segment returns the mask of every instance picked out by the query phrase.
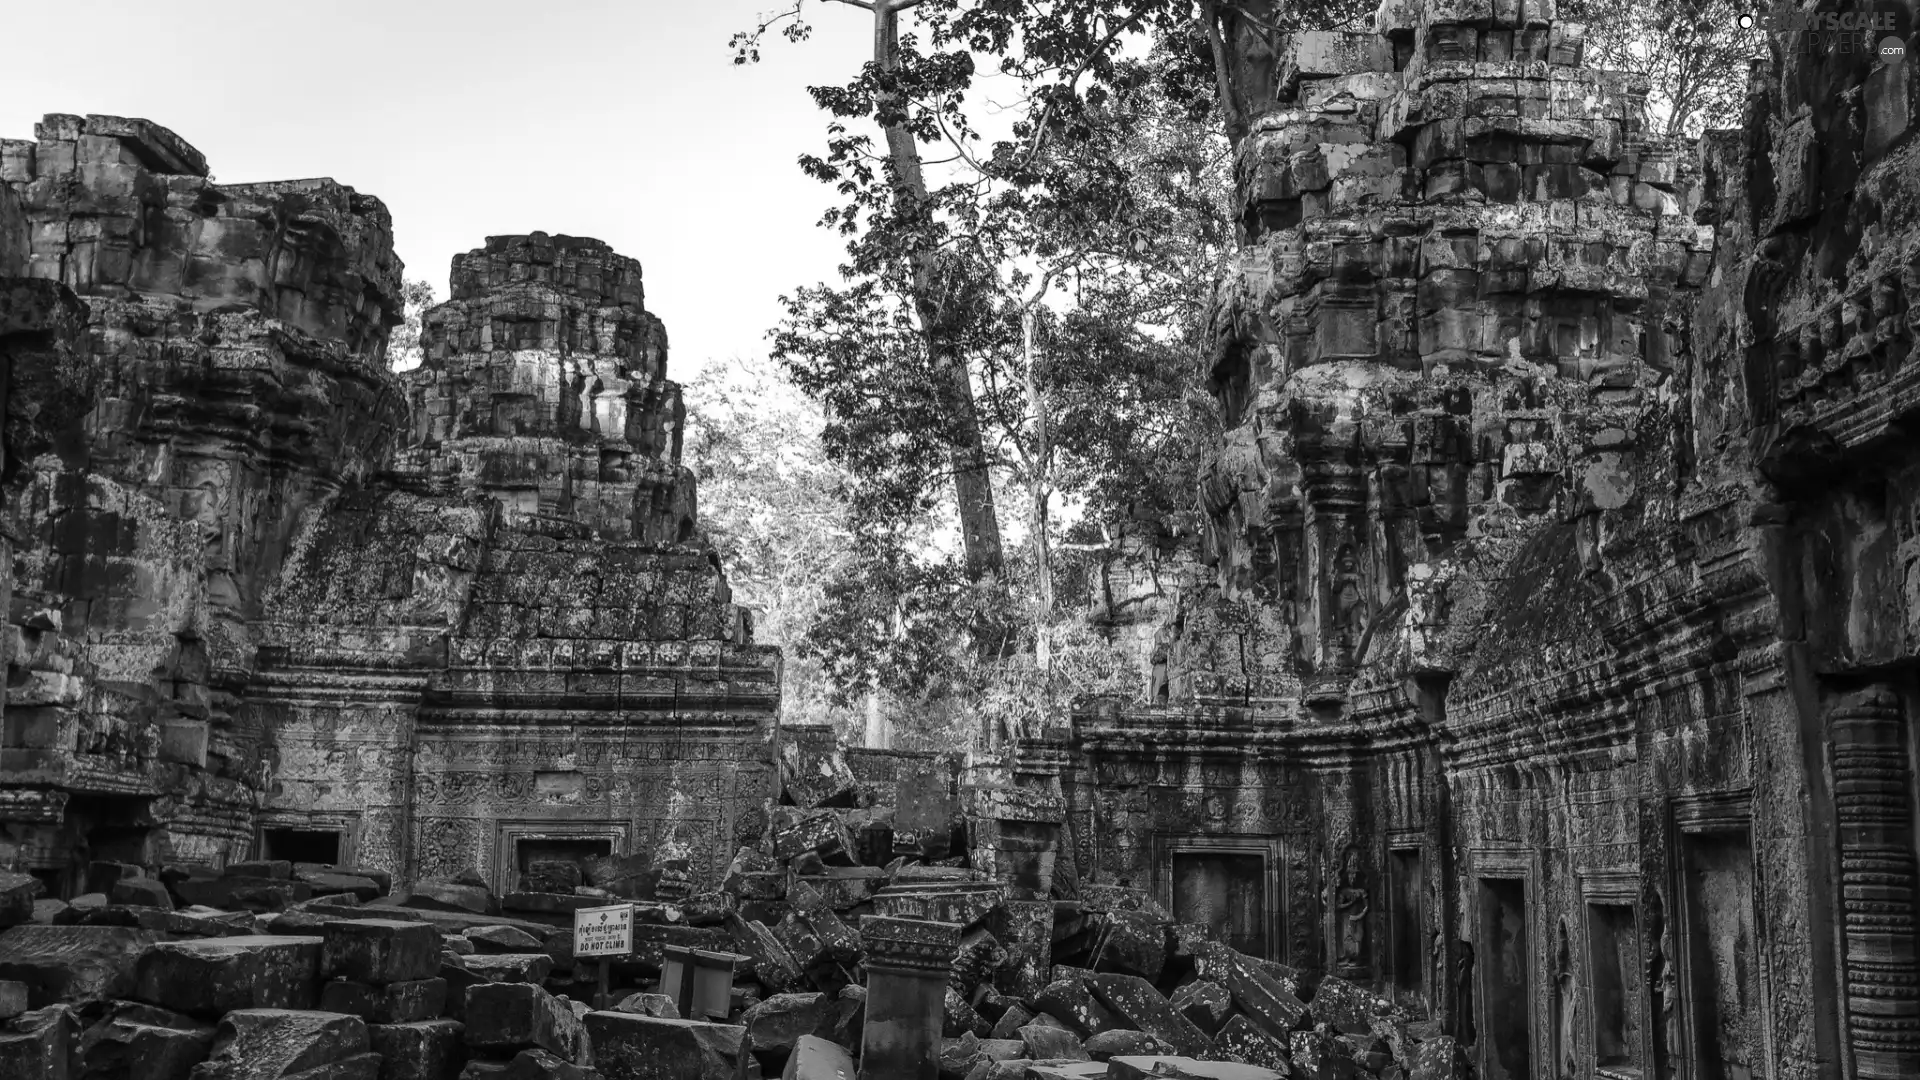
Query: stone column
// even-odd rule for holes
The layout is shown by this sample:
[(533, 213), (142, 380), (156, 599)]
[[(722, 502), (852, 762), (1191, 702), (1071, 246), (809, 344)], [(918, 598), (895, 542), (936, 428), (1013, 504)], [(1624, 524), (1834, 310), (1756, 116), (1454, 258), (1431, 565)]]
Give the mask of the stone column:
[(1829, 708), (1827, 723), (1841, 879), (1840, 895), (1846, 989), (1845, 1018), (1857, 1076), (1865, 1079), (1920, 1076), (1920, 965), (1916, 964), (1916, 870), (1911, 793), (1913, 776), (1902, 738), (1903, 719), (1899, 695), (1889, 686), (1877, 685), (1839, 696)]
[(958, 948), (961, 926), (957, 924), (886, 916), (867, 916), (861, 923), (868, 991), (859, 1080), (939, 1080), (938, 1060), (949, 971)]

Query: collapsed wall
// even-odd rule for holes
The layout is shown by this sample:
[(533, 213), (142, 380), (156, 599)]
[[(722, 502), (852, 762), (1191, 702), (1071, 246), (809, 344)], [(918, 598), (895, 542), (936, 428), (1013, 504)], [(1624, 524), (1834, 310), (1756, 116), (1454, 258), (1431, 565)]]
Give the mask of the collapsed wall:
[(12, 570), (5, 743), (0, 749), (0, 862), (37, 874), (58, 896), (80, 890), (87, 862), (218, 864), (260, 853), (363, 866), (407, 879), (478, 870), (504, 892), (533, 855), (649, 861), (663, 843), (676, 876), (719, 873), (736, 815), (770, 795), (771, 761), (757, 732), (775, 712), (777, 653), (756, 645), (695, 522), (692, 477), (678, 462), (682, 411), (659, 321), (644, 310), (639, 265), (592, 239), (500, 236), (454, 262), (453, 298), (426, 315), (426, 364), (402, 378), (386, 369), (386, 334), (400, 319), (400, 271), (384, 206), (331, 180), (215, 185), (198, 151), (147, 120), (50, 115), (33, 140), (0, 144), (0, 268), (8, 301), (0, 342), (9, 375), (5, 473)]

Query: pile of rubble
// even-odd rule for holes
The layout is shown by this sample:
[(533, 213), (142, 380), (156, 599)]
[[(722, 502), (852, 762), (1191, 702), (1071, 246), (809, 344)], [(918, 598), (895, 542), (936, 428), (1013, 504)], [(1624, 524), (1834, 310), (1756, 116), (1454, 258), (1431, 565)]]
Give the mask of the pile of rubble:
[[(1010, 1080), (1147, 1076), (1449, 1080), (1468, 1071), (1452, 1040), (1338, 978), (1312, 985), (1298, 971), (1242, 954), (1171, 918), (1139, 891), (1094, 885), (1044, 895), (966, 865), (965, 829), (904, 831), (885, 844), (888, 809), (866, 798), (791, 786), (811, 806), (782, 805), (750, 827), (718, 891), (693, 892), (685, 866), (671, 857), (532, 863), (503, 897), (475, 873), (395, 892), (385, 874), (354, 868), (258, 860), (212, 869), (93, 864), (86, 894), (68, 902), (40, 898), (37, 878), (0, 875), (0, 1076), (162, 1080), (715, 1080), (778, 1075), (794, 1080), (851, 1080), (863, 1054), (866, 1075)], [(608, 962), (609, 1008), (593, 1009), (599, 965), (573, 956), (573, 911), (621, 901), (634, 908), (633, 950)], [(705, 1000), (698, 1016), (682, 1016), (675, 956), (732, 973), (724, 1007)], [(899, 845), (917, 852), (862, 866)]]

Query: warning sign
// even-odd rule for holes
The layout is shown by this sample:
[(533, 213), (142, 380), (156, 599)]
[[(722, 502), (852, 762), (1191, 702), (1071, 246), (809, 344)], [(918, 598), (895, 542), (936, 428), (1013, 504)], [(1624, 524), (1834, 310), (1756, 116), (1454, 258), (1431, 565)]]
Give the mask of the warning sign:
[(632, 950), (632, 906), (623, 904), (611, 906), (575, 910), (574, 916), (574, 952), (577, 957), (591, 957), (629, 954)]

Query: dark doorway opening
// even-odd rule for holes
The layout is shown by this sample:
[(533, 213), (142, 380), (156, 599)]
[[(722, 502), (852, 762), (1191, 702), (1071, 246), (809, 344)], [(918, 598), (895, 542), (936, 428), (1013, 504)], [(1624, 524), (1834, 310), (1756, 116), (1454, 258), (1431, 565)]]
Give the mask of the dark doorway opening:
[(606, 837), (528, 837), (517, 840), (515, 847), (514, 881), (519, 881), (536, 863), (551, 862), (570, 863), (579, 868), (584, 881), (586, 865), (593, 860), (610, 856), (613, 852), (613, 840)]
[(1517, 879), (1481, 879), (1479, 891), (1480, 970), (1483, 1026), (1482, 1071), (1487, 1080), (1528, 1080), (1531, 1076), (1531, 1017), (1533, 1004), (1529, 986), (1530, 961), (1527, 925), (1525, 882)]
[(1638, 1064), (1638, 1010), (1634, 992), (1638, 950), (1634, 910), (1630, 905), (1596, 904), (1589, 905), (1589, 945), (1592, 992), (1595, 1065), (1615, 1073), (1635, 1071)]
[(1403, 1003), (1425, 1005), (1423, 940), (1425, 936), (1423, 852), (1417, 848), (1390, 851), (1389, 869), (1391, 934), (1390, 941), (1390, 977), (1398, 998)]
[(1753, 911), (1753, 871), (1750, 845), (1744, 832), (1685, 834), (1682, 844), (1685, 872), (1687, 915), (1688, 992), (1696, 1063), (1695, 1080), (1748, 1080), (1758, 1073), (1762, 1040), (1758, 1022), (1759, 962)]
[(337, 830), (321, 830), (287, 828), (265, 830), (263, 835), (262, 858), (277, 859), (295, 862), (334, 865), (339, 862), (341, 833)]
[(1267, 933), (1266, 856), (1256, 853), (1184, 852), (1172, 856), (1172, 904), (1174, 921), (1206, 924), (1216, 939), (1245, 954), (1269, 960)]

